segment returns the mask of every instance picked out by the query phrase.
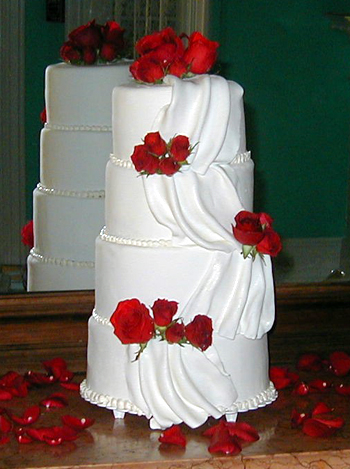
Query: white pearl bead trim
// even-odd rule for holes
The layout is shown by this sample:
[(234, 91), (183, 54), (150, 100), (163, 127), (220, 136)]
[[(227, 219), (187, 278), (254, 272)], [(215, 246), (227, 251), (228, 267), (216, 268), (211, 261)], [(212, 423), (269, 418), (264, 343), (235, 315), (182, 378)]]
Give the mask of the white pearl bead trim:
[[(96, 405), (121, 412), (126, 412), (140, 415), (144, 415), (142, 411), (128, 400), (120, 399), (104, 394), (95, 392), (88, 387), (86, 379), (80, 384), (80, 395), (86, 400)], [(270, 404), (276, 400), (278, 394), (271, 381), (269, 387), (254, 397), (243, 401), (236, 402), (231, 408), (224, 411), (223, 413), (231, 415), (237, 412), (243, 412), (253, 410)]]
[(61, 196), (70, 197), (84, 198), (93, 199), (101, 199), (105, 197), (105, 190), (95, 191), (78, 191), (62, 190), (53, 188), (49, 188), (38, 182), (37, 187), (39, 191), (49, 195)]
[(48, 264), (51, 264), (61, 266), (65, 266), (77, 268), (94, 268), (94, 262), (88, 261), (76, 261), (68, 259), (57, 258), (53, 257), (45, 256), (41, 254), (34, 248), (33, 247), (30, 251), (30, 255), (34, 258), (40, 262)]
[(120, 412), (126, 412), (139, 415), (139, 416), (144, 415), (141, 409), (134, 405), (130, 401), (123, 399), (119, 399), (106, 395), (92, 391), (88, 386), (85, 379), (80, 386), (80, 393), (82, 398), (93, 404), (112, 410), (116, 410)]
[(249, 151), (245, 151), (247, 152), (240, 153), (236, 155), (235, 156), (230, 164), (241, 164), (246, 162), (250, 160), (251, 158), (251, 152)]
[(109, 319), (101, 316), (97, 313), (95, 307), (92, 312), (92, 316), (96, 322), (105, 326), (113, 327)]
[(103, 227), (100, 233), (99, 237), (104, 241), (117, 244), (133, 246), (154, 248), (157, 247), (171, 247), (171, 241), (162, 239), (156, 240), (150, 240), (134, 239), (128, 238), (118, 237), (114, 235), (107, 234), (106, 227)]
[(103, 126), (93, 125), (63, 125), (57, 124), (45, 123), (45, 129), (53, 130), (68, 131), (78, 131), (107, 132), (111, 132), (113, 127), (105, 125)]
[(128, 160), (124, 160), (115, 156), (112, 153), (110, 156), (110, 161), (116, 166), (128, 169), (134, 169), (134, 166), (132, 162)]

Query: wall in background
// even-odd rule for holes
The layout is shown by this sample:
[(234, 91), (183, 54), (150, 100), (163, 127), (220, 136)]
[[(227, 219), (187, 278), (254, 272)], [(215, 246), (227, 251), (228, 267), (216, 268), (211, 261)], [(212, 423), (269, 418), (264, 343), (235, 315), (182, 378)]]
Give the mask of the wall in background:
[(214, 0), (212, 4), (212, 37), (220, 42), (221, 73), (227, 78), (235, 80), (245, 88), (245, 97), (248, 147), (256, 164), (256, 210), (263, 210), (272, 214), (276, 221), (274, 226), (285, 237), (343, 237), (346, 233), (347, 196), (349, 173), (350, 71), (350, 39), (344, 32), (332, 29), (328, 12), (350, 13), (349, 2), (340, 0), (316, 0), (272, 2), (265, 0), (251, 0), (243, 2), (233, 2), (229, 0)]
[(65, 38), (64, 33), (64, 23), (46, 22), (46, 17), (45, 0), (26, 0), (25, 7), (25, 113), (26, 171), (26, 185), (27, 219), (32, 218), (32, 192), (39, 180), (39, 139), (42, 126), (40, 119), (40, 114), (44, 107), (44, 72), (46, 67), (50, 64), (59, 62), (59, 50)]

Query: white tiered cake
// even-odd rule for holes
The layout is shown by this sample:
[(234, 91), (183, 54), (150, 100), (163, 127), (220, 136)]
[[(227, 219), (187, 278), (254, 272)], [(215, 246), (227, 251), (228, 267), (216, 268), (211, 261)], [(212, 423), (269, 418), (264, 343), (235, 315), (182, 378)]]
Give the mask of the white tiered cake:
[[(166, 76), (162, 85), (127, 84), (117, 87), (113, 93), (113, 152), (107, 165), (105, 227), (96, 242), (96, 305), (89, 323), (88, 361), (87, 379), (81, 385), (82, 396), (88, 401), (115, 411), (115, 415), (120, 417), (127, 412), (149, 417), (151, 428), (164, 428), (182, 422), (197, 428), (210, 416), (234, 419), (237, 412), (255, 409), (270, 403), (276, 398), (276, 392), (268, 376), (267, 333), (274, 322), (274, 293), (270, 257), (243, 258), (241, 244), (233, 237), (231, 225), (237, 213), (243, 210), (252, 210), (253, 194), (253, 163), (246, 149), (242, 87), (237, 84), (213, 75), (201, 75), (188, 79)], [(188, 323), (198, 314), (210, 316), (213, 326), (213, 345), (203, 351), (189, 345), (170, 344), (165, 341), (151, 340), (139, 358), (134, 360), (140, 346), (123, 344), (114, 334), (110, 318), (119, 302), (134, 298), (150, 307), (158, 297), (178, 302), (178, 316)], [(189, 164), (171, 177), (164, 175), (139, 176), (129, 157), (149, 131), (158, 131), (167, 142), (176, 135), (187, 135), (195, 147), (188, 160)]]
[(45, 95), (47, 122), (41, 133), (40, 150), (40, 182), (34, 192), (34, 235), (35, 245), (28, 258), (28, 291), (94, 289), (94, 249), (95, 239), (104, 223), (104, 205), (105, 165), (112, 147), (111, 114), (111, 96), (114, 87), (127, 81), (129, 76), (129, 63), (121, 63), (106, 65), (78, 66), (62, 63), (50, 66), (46, 69), (45, 86)]

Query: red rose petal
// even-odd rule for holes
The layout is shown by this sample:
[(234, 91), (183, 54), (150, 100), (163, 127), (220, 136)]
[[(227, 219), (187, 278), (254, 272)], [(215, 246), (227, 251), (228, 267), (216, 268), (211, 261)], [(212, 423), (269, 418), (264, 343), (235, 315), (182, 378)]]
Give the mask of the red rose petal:
[(315, 392), (328, 392), (332, 385), (330, 382), (324, 380), (318, 379), (316, 379), (310, 382), (309, 383), (310, 392), (312, 393)]
[(81, 431), (91, 426), (95, 421), (94, 419), (86, 418), (79, 418), (69, 415), (65, 415), (61, 417), (63, 423), (67, 426), (72, 428), (77, 431)]
[(68, 401), (64, 395), (59, 393), (55, 393), (40, 401), (40, 404), (48, 409), (53, 408), (62, 408), (68, 405)]
[(10, 432), (12, 428), (12, 424), (4, 415), (0, 415), (0, 432), (5, 433), (6, 433)]
[[(64, 440), (65, 430), (61, 427), (56, 427), (54, 426), (52, 427), (28, 428), (26, 432), (28, 436), (35, 440), (44, 442), (52, 446), (60, 445)], [(67, 441), (71, 441), (68, 438)]]
[(13, 397), (12, 393), (10, 391), (2, 389), (0, 389), (0, 400), (3, 401), (7, 401), (12, 399)]
[(338, 429), (344, 426), (345, 422), (343, 418), (339, 417), (331, 419), (324, 419), (317, 417), (313, 417), (313, 420), (315, 420), (329, 427)]
[(34, 406), (27, 408), (21, 417), (11, 414), (10, 415), (11, 420), (20, 425), (23, 426), (29, 425), (35, 423), (38, 419), (40, 415), (41, 411), (39, 406), (38, 405), (34, 405)]
[(300, 370), (305, 371), (320, 371), (322, 368), (322, 360), (321, 358), (318, 354), (314, 353), (307, 353), (309, 354), (304, 354), (300, 356), (297, 364), (297, 368)]
[(350, 385), (349, 385), (340, 384), (335, 386), (335, 389), (338, 394), (345, 396), (350, 396)]
[(295, 409), (292, 410), (291, 419), (291, 424), (293, 428), (295, 428), (301, 425), (304, 421), (310, 417), (309, 414), (302, 412), (301, 413), (299, 412)]
[(9, 436), (5, 435), (4, 435), (0, 437), (0, 445), (2, 445), (6, 444), (10, 442), (10, 440)]
[(318, 402), (312, 411), (312, 414), (313, 416), (326, 413), (329, 413), (333, 411), (328, 405), (323, 402)]
[(185, 436), (182, 432), (181, 427), (177, 426), (179, 425), (175, 425), (165, 430), (160, 436), (158, 440), (159, 442), (163, 443), (176, 445), (180, 446), (185, 447), (187, 442)]
[(39, 386), (55, 383), (57, 379), (52, 375), (48, 375), (41, 373), (30, 371), (28, 371), (25, 375), (25, 379), (31, 384)]
[(323, 423), (311, 418), (306, 420), (305, 421), (303, 425), (302, 430), (306, 435), (313, 437), (328, 437), (332, 435), (336, 430), (336, 428), (332, 428), (328, 426)]
[(64, 388), (73, 391), (79, 391), (80, 389), (80, 383), (66, 382), (61, 382), (60, 385)]
[(348, 374), (350, 370), (350, 357), (347, 353), (339, 351), (336, 351), (331, 354), (329, 358), (330, 359), (330, 363), (331, 369), (337, 376), (344, 376)]
[(30, 436), (29, 436), (26, 434), (18, 434), (16, 436), (18, 443), (23, 444), (28, 444), (34, 441), (33, 440)]
[(210, 453), (222, 453), (226, 454), (235, 455), (240, 453), (242, 449), (240, 445), (236, 439), (229, 434), (229, 429), (225, 426), (220, 426), (214, 433), (211, 439), (211, 441), (208, 449)]
[(280, 390), (285, 388), (293, 384), (299, 380), (299, 375), (295, 373), (289, 371), (289, 369), (284, 367), (271, 367), (270, 370), (270, 378), (277, 390)]
[(309, 386), (304, 382), (297, 383), (293, 390), (293, 394), (299, 395), (300, 396), (304, 396), (308, 394), (309, 394), (310, 390)]
[(225, 424), (231, 436), (235, 436), (240, 439), (246, 442), (254, 442), (259, 440), (259, 435), (255, 428), (248, 424), (244, 422), (227, 422)]
[(223, 427), (226, 428), (226, 423), (224, 420), (220, 420), (219, 423), (211, 427), (210, 427), (203, 432), (203, 436), (210, 437), (212, 437), (219, 429)]

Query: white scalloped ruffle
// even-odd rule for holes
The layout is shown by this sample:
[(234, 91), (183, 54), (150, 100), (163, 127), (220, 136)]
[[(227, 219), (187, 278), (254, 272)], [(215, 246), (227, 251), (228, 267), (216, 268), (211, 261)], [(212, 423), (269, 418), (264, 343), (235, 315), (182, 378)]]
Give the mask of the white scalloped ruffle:
[[(128, 400), (115, 398), (103, 393), (98, 393), (90, 389), (85, 378), (80, 386), (80, 393), (82, 398), (91, 403), (112, 410), (140, 415), (144, 415), (141, 409), (140, 409)], [(278, 394), (272, 382), (271, 381), (269, 387), (265, 390), (253, 397), (242, 401), (236, 401), (231, 408), (227, 409), (226, 413), (229, 414), (240, 412), (244, 412), (260, 408), (270, 404), (276, 400), (278, 396)]]
[(104, 241), (112, 243), (132, 246), (145, 247), (155, 248), (156, 247), (171, 247), (171, 241), (162, 239), (156, 240), (136, 239), (120, 237), (113, 235), (107, 234), (105, 225), (100, 232), (99, 237)]
[(43, 263), (57, 265), (62, 266), (66, 266), (76, 268), (94, 268), (94, 262), (88, 261), (76, 261), (68, 259), (58, 258), (47, 256), (45, 256), (41, 254), (34, 248), (33, 247), (30, 251), (30, 255), (38, 261)]
[(105, 190), (93, 191), (78, 191), (64, 190), (52, 188), (49, 188), (38, 182), (37, 186), (37, 190), (46, 194), (51, 195), (70, 197), (84, 198), (93, 199), (101, 199), (105, 197)]

